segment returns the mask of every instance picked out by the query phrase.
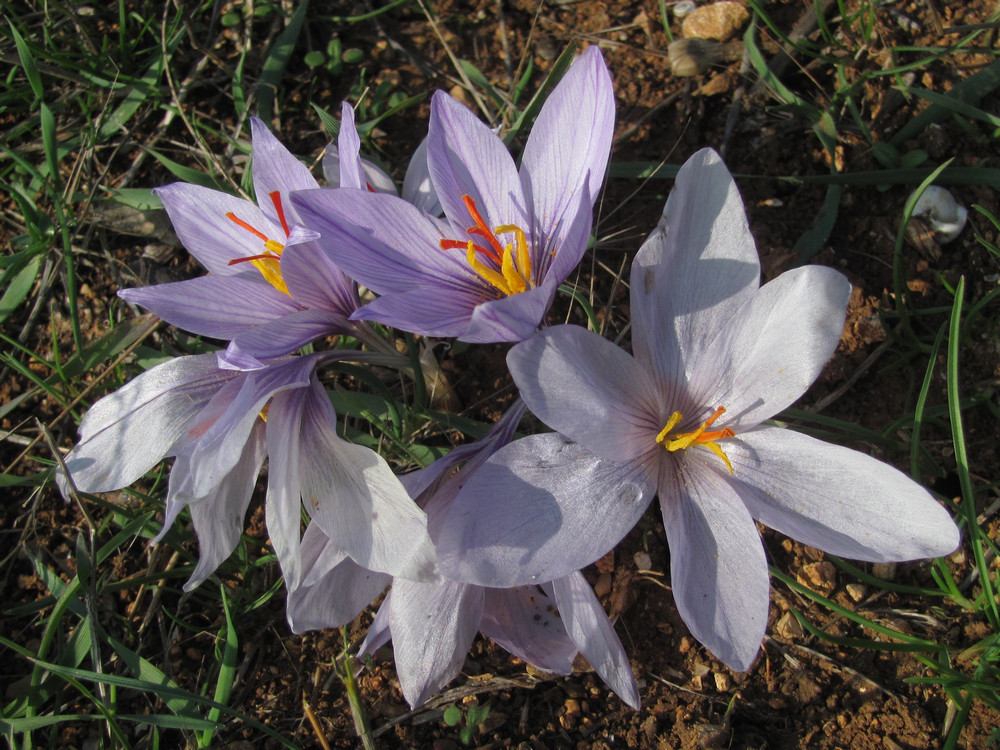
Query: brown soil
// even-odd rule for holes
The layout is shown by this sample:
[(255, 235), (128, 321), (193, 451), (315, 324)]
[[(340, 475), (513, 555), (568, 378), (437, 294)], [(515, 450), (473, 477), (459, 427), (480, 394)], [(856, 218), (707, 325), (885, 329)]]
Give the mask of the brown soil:
[[(691, 638), (676, 613), (669, 589), (669, 558), (660, 518), (652, 511), (614, 553), (587, 571), (613, 617), (642, 688), (643, 708), (634, 713), (613, 696), (585, 664), (569, 679), (546, 679), (489, 642), (477, 639), (451, 692), (408, 714), (389, 658), (378, 660), (359, 679), (379, 747), (459, 748), (458, 729), (444, 725), (440, 710), (451, 703), (488, 705), (491, 712), (472, 743), (495, 748), (930, 748), (940, 746), (948, 713), (948, 697), (938, 686), (907, 681), (931, 674), (914, 656), (900, 652), (841, 647), (805, 633), (790, 613), (793, 608), (833, 637), (879, 638), (773, 580), (769, 636), (752, 671), (730, 672)], [(828, 175), (828, 159), (805, 119), (775, 108), (777, 101), (735, 62), (714, 66), (702, 77), (672, 77), (658, 2), (629, 0), (538, 3), (442, 0), (435, 7), (439, 36), (412, 2), (369, 21), (333, 26), (328, 20), (310, 24), (285, 79), (278, 133), (294, 152), (318, 155), (325, 141), (308, 100), (335, 111), (361, 71), (347, 64), (340, 77), (301, 65), (306, 47), (323, 49), (335, 30), (346, 47), (363, 49), (366, 80), (410, 95), (441, 88), (460, 94), (441, 40), (501, 89), (530, 56), (536, 68), (527, 90), (532, 91), (567, 42), (601, 45), (614, 78), (618, 100), (618, 135), (612, 160), (680, 163), (701, 146), (723, 149), (729, 168), (739, 176)], [(856, 286), (840, 351), (799, 406), (880, 432), (911, 410), (927, 364), (926, 354), (907, 358), (908, 340), (893, 309), (893, 243), (906, 198), (915, 185), (865, 186), (845, 186), (836, 227), (813, 260), (842, 270)], [(317, 730), (338, 749), (358, 746), (345, 695), (330, 665), (342, 648), (338, 632), (290, 635), (278, 596), (239, 624), (241, 672), (232, 704), (304, 747), (318, 747)], [(850, 609), (959, 652), (988, 634), (984, 624), (949, 601), (923, 599), (866, 585), (826, 561), (823, 554), (764, 530), (763, 539), (773, 566)], [(627, 290), (614, 280), (659, 216), (670, 182), (611, 179), (599, 207), (597, 248), (573, 281), (590, 290), (610, 336), (628, 324)], [(1000, 262), (973, 238), (999, 239), (988, 221), (970, 211), (970, 226), (952, 245), (904, 249), (903, 276), (913, 310), (950, 307), (948, 287), (964, 276), (970, 301), (992, 290)], [(767, 279), (796, 263), (793, 247), (821, 210), (825, 185), (740, 178)], [(907, 1), (880, 6), (872, 41), (843, 40), (857, 54), (850, 76), (884, 68), (890, 46), (936, 46), (949, 28), (988, 20), (992, 3), (976, 0), (957, 7)], [(199, 614), (196, 597), (180, 604), (174, 588), (159, 602), (192, 626), (171, 640), (162, 614), (145, 632), (140, 652), (191, 690), (203, 683), (221, 621)], [(69, 576), (80, 519), (48, 491), (39, 499), (7, 506), (0, 528)], [(506, 347), (475, 347), (446, 354), (442, 364), (469, 415), (494, 420), (514, 395), (502, 361)], [(925, 151), (932, 166), (954, 156), (957, 165), (998, 167), (997, 140), (982, 123), (950, 119), (915, 135), (900, 152)], [(860, 84), (854, 100), (876, 141), (885, 142), (927, 104), (897, 95), (892, 76)], [(1000, 376), (995, 305), (977, 319), (961, 362), (962, 393), (980, 394)], [(132, 265), (150, 239), (101, 233), (105, 258), (90, 258), (88, 333), (97, 336), (110, 290), (105, 259), (115, 259), (114, 274)], [(384, 161), (400, 174), (427, 120), (427, 100), (407, 114), (385, 119), (375, 140)], [(964, 412), (970, 466), (983, 483), (999, 476), (995, 416), (977, 406)], [(923, 438), (931, 453), (923, 480), (945, 497), (959, 496), (946, 418), (926, 423)], [(912, 85), (943, 92), (993, 60), (991, 51), (973, 51), (932, 62)], [(846, 111), (838, 106), (837, 168), (848, 173), (883, 169)], [(837, 85), (831, 68), (797, 59), (781, 75), (782, 82), (811, 102), (828, 102)], [(22, 555), (5, 571), (2, 595), (8, 603), (32, 601), (48, 593)], [(227, 84), (207, 83), (193, 91), (189, 107), (207, 117), (232, 118)], [(135, 632), (144, 619), (145, 601), (109, 601), (109, 628)], [(962, 738), (962, 747), (984, 748), (998, 717), (977, 703)], [(215, 738), (219, 748), (276, 747), (255, 729), (234, 722)], [(854, 444), (904, 468), (909, 456), (901, 427), (880, 443)], [(1000, 214), (996, 191), (987, 185), (954, 187), (957, 200)], [(118, 579), (168, 565), (136, 548), (134, 559), (108, 559)], [(893, 582), (935, 588), (928, 563), (910, 563), (889, 572)], [(782, 2), (767, 6), (776, 24), (787, 33), (814, 3)], [(4, 618), (0, 634), (31, 646), (42, 630), (28, 618)], [(197, 273), (182, 253), (167, 253), (151, 266), (152, 272), (180, 276)], [(216, 75), (236, 63), (236, 36), (228, 30), (215, 41)], [(934, 311), (914, 320), (915, 333), (927, 344), (948, 316)], [(71, 723), (54, 738), (55, 747), (77, 747), (92, 728)], [(5, 653), (0, 671), (16, 680), (26, 674), (25, 662)], [(928, 403), (945, 404), (942, 353)], [(348, 633), (356, 648), (374, 611), (362, 615)], [(563, 302), (552, 316), (581, 323), (583, 313)], [(963, 581), (971, 566), (960, 552), (947, 563)], [(273, 569), (249, 583), (260, 594), (273, 582)], [(24, 390), (24, 382), (4, 383), (4, 401)], [(49, 418), (61, 408), (41, 402), (28, 407)], [(771, 57), (778, 47), (766, 29), (761, 44)], [(974, 42), (974, 48), (995, 45), (993, 30)], [(169, 181), (162, 172), (151, 171), (143, 185)], [(317, 718), (319, 731), (306, 720), (303, 697)], [(259, 508), (249, 522), (260, 539), (262, 520)], [(649, 555), (648, 570), (635, 565), (640, 551)], [(183, 140), (188, 134), (175, 124), (170, 136)], [(996, 115), (996, 99), (978, 105)], [(17, 453), (5, 446), (5, 467)]]

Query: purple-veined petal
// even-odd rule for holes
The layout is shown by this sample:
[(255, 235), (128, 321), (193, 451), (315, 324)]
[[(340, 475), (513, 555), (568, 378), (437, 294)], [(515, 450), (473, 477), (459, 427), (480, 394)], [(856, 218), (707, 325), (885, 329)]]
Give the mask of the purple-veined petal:
[(411, 158), (404, 180), (402, 190), (402, 198), (431, 216), (438, 216), (442, 213), (443, 209), (435, 191), (427, 162), (428, 141), (425, 137), (418, 146)]
[(429, 128), (427, 163), (436, 194), (449, 220), (461, 235), (450, 239), (468, 240), (464, 230), (473, 225), (473, 220), (462, 198), (468, 194), (475, 202), (478, 212), (491, 229), (501, 225), (518, 225), (527, 232), (533, 224), (531, 209), (525, 200), (520, 179), (508, 150), (499, 137), (463, 105), (442, 91), (433, 95)]
[(566, 205), (563, 214), (556, 218), (557, 225), (551, 228), (551, 234), (544, 235), (532, 250), (533, 266), (538, 277), (556, 286), (562, 283), (578, 265), (589, 244), (593, 222), (593, 204), (584, 185)]
[(691, 375), (689, 391), (695, 400), (710, 407), (722, 404), (728, 412), (717, 423), (716, 428), (728, 426), (739, 432), (781, 411), (799, 398), (818, 376), (839, 342), (851, 286), (845, 277), (835, 270), (819, 266), (807, 266), (789, 271), (761, 287), (730, 321), (707, 350)]
[(581, 573), (577, 571), (571, 575), (551, 581), (554, 597), (567, 632), (582, 654), (601, 677), (624, 702), (637, 711), (640, 706), (639, 691), (627, 657), (615, 631), (592, 589)]
[(169, 323), (197, 335), (226, 340), (246, 330), (302, 309), (290, 296), (281, 292), (261, 278), (207, 275), (193, 279), (145, 287), (119, 290), (118, 295), (131, 303), (143, 306)]
[(501, 341), (522, 341), (532, 335), (537, 329), (550, 306), (556, 290), (557, 282), (546, 282), (540, 286), (516, 294), (485, 302), (474, 307), (467, 329), (459, 336), (460, 340), (472, 343), (489, 343)]
[[(292, 191), (318, 188), (318, 184), (306, 165), (288, 151), (259, 118), (253, 117), (251, 121), (252, 141), (252, 175), (257, 202), (264, 214), (275, 224), (281, 226), (281, 220), (272, 194), (277, 193), (277, 200), (285, 215), (285, 223), (290, 227), (296, 221), (289, 200)], [(281, 241), (285, 235), (273, 238)]]
[(210, 188), (182, 183), (174, 183), (154, 190), (167, 211), (175, 231), (186, 249), (211, 273), (222, 275), (236, 275), (245, 273), (245, 264), (228, 265), (232, 260), (260, 255), (265, 249), (264, 241), (226, 216), (230, 213), (269, 238), (283, 244), (286, 236), (280, 224), (273, 222), (256, 204)]
[(951, 553), (959, 544), (959, 532), (949, 513), (924, 488), (896, 469), (865, 454), (776, 427), (763, 427), (739, 434), (735, 440), (724, 442), (735, 472), (730, 480), (756, 520), (804, 543), (844, 557), (874, 562), (899, 561), (937, 557)]
[(307, 309), (292, 313), (234, 335), (226, 354), (247, 355), (260, 359), (270, 359), (286, 355), (319, 338), (340, 333), (350, 332), (352, 328), (351, 323), (341, 314), (319, 310)]
[(469, 294), (449, 294), (440, 287), (427, 285), (418, 287), (406, 292), (387, 294), (359, 308), (351, 317), (355, 320), (367, 320), (380, 322), (386, 325), (416, 334), (443, 338), (459, 336), (468, 329), (470, 317), (475, 309), (475, 298)]
[[(217, 369), (214, 353), (172, 359), (140, 375), (116, 391), (104, 397), (94, 404), (84, 417), (79, 428), (80, 442), (65, 458), (65, 464), (77, 489), (86, 492), (106, 492), (129, 485), (164, 458), (184, 436), (190, 423), (218, 390), (234, 377), (232, 373)], [(63, 494), (67, 495), (69, 487), (65, 477), (57, 472), (57, 481)]]
[(326, 392), (316, 381), (306, 395), (301, 424), (300, 478), (303, 501), (310, 515), (328, 537), (365, 568), (415, 580), (429, 581), (436, 578), (434, 550), (426, 528), (426, 515), (411, 499), (384, 459), (371, 449), (346, 442), (336, 434), (336, 418)]
[(286, 613), (292, 632), (300, 633), (310, 630), (337, 627), (349, 623), (385, 589), (392, 580), (388, 575), (372, 571), (359, 566), (325, 536), (317, 525), (310, 525), (302, 537), (301, 553), (305, 574), (301, 586), (288, 591)]
[(190, 504), (192, 521), (199, 540), (199, 556), (197, 565), (190, 578), (184, 586), (184, 591), (192, 591), (211, 575), (221, 563), (227, 559), (237, 545), (244, 527), (244, 519), (251, 500), (256, 481), (266, 455), (266, 446), (263, 423), (256, 423), (238, 462), (214, 492), (200, 501)]
[(662, 425), (656, 424), (659, 416), (655, 384), (650, 376), (630, 355), (613, 343), (579, 326), (563, 325), (548, 328), (511, 349), (506, 360), (523, 399), (533, 413), (552, 429), (581, 444), (603, 458), (614, 460), (634, 460), (650, 450)]
[(655, 490), (647, 480), (647, 470), (638, 462), (611, 462), (554, 433), (521, 438), (497, 452), (469, 477), (443, 524), (438, 542), (438, 554), (443, 574), (451, 578), (485, 586), (502, 587), (531, 584), (565, 576), (593, 562), (619, 542), (643, 514)]
[(520, 586), (506, 589), (485, 589), (485, 608), (479, 630), (509, 652), (540, 669), (560, 674), (570, 674), (578, 648), (568, 635), (560, 617), (555, 611), (555, 602), (536, 586)]
[(302, 585), (303, 566), (300, 552), (301, 540), (301, 480), (300, 471), (302, 450), (300, 433), (307, 389), (294, 389), (277, 394), (270, 403), (266, 431), (267, 446), (269, 459), (268, 482), (265, 504), (265, 519), (271, 543), (276, 555), (288, 590), (294, 590)]
[(421, 705), (458, 674), (482, 619), (484, 594), (481, 588), (446, 580), (433, 584), (422, 584), (398, 579), (393, 584), (389, 614), (395, 665), (404, 696), (412, 708)]
[(287, 246), (281, 256), (281, 272), (290, 294), (295, 301), (307, 307), (338, 313), (347, 318), (360, 304), (356, 285), (319, 247), (314, 241)]
[(442, 287), (442, 294), (466, 293), (478, 295), (484, 283), (470, 269), (462, 251), (442, 251), (439, 243), (448, 227), (396, 196), (344, 188), (300, 192), (292, 197), (306, 226), (320, 232), (319, 245), (345, 273), (378, 294), (409, 291), (415, 284)]
[(719, 329), (759, 287), (759, 263), (753, 238), (750, 234), (741, 197), (727, 169), (715, 152), (705, 148), (690, 158), (679, 170), (674, 188), (667, 201), (659, 225), (640, 248), (631, 270), (631, 311), (633, 323), (633, 354), (639, 362), (657, 376), (668, 401), (683, 413), (683, 392), (690, 366), (698, 360)]
[[(368, 186), (380, 193), (397, 194), (396, 185), (391, 176), (380, 167), (371, 161), (362, 158), (361, 161), (364, 174)], [(322, 169), (328, 186), (332, 188), (341, 187), (340, 178), (340, 149), (335, 145), (331, 144), (326, 147), (322, 162)]]
[(748, 670), (759, 649), (766, 627), (769, 597), (768, 570), (763, 548), (756, 526), (739, 496), (714, 465), (720, 460), (707, 451), (696, 453), (690, 450), (680, 460), (662, 461), (658, 491), (670, 553), (672, 590), (679, 613), (694, 637), (729, 667), (738, 671)]
[(360, 189), (367, 189), (367, 182), (360, 156), (360, 139), (356, 127), (353, 107), (346, 101), (341, 104), (341, 123), (338, 138), (339, 172), (339, 186)]
[(589, 204), (582, 207), (589, 217), (602, 184), (610, 152), (614, 130), (615, 102), (611, 79), (599, 49), (595, 46), (587, 49), (573, 64), (545, 101), (525, 146), (521, 167), (522, 183), (534, 210), (536, 251), (543, 255), (552, 249), (547, 239), (566, 235), (568, 220), (576, 217), (581, 207), (577, 203), (582, 192)]

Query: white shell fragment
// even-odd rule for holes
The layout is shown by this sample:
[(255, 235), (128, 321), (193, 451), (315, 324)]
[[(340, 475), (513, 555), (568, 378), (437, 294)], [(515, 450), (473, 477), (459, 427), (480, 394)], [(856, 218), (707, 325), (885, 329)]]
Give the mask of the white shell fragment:
[(681, 2), (677, 2), (672, 8), (673, 14), (677, 19), (682, 19), (691, 14), (697, 7), (696, 3), (691, 0), (681, 0)]
[(947, 189), (937, 186), (929, 186), (924, 191), (917, 202), (912, 213), (912, 217), (925, 217), (928, 222), (937, 242), (941, 244), (949, 243), (958, 237), (965, 225), (967, 218), (967, 209), (958, 203), (953, 196)]

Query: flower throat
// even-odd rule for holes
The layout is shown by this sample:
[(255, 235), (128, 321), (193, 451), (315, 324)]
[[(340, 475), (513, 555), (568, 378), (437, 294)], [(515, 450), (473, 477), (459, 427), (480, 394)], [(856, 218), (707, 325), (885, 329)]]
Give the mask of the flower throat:
[[(524, 230), (516, 225), (501, 225), (492, 230), (486, 225), (471, 196), (463, 194), (463, 201), (475, 224), (466, 231), (485, 240), (485, 246), (472, 239), (466, 241), (447, 239), (441, 239), (440, 244), (442, 250), (465, 249), (467, 261), (475, 274), (506, 296), (526, 291), (532, 287), (531, 260)], [(514, 234), (514, 241), (503, 244), (497, 234)]]
[(690, 432), (671, 435), (671, 432), (683, 418), (682, 414), (676, 411), (671, 415), (663, 429), (656, 437), (656, 442), (662, 444), (666, 450), (673, 452), (685, 449), (694, 444), (700, 445), (707, 448), (724, 462), (730, 474), (734, 473), (733, 468), (727, 456), (719, 446), (717, 441), (735, 436), (734, 431), (728, 427), (718, 430), (707, 430), (725, 411), (725, 407), (719, 406), (711, 416), (695, 430)]

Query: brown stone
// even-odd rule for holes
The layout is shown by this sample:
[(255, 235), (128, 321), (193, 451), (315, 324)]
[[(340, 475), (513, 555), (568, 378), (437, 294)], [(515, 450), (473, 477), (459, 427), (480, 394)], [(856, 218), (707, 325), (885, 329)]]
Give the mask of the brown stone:
[(682, 25), (682, 35), (686, 38), (716, 39), (720, 41), (726, 41), (735, 36), (750, 18), (750, 13), (741, 3), (729, 1), (722, 1), (697, 8), (684, 18)]

